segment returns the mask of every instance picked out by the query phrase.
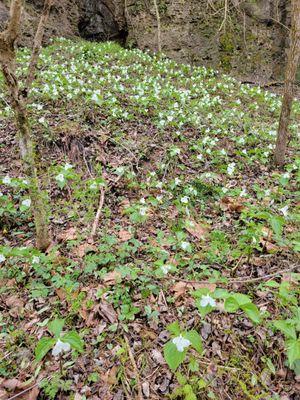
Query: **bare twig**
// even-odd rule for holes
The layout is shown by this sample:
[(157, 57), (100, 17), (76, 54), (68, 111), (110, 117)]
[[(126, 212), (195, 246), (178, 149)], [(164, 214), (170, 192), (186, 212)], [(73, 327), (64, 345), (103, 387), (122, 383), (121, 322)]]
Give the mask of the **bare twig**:
[[(246, 279), (237, 278), (229, 279), (227, 282), (219, 281), (212, 282), (207, 280), (187, 280), (179, 278), (173, 277), (170, 279), (177, 281), (183, 282), (187, 284), (197, 284), (201, 283), (206, 284), (220, 284), (229, 285), (239, 283), (250, 283), (257, 282), (265, 280), (268, 280), (282, 274), (292, 272), (297, 269), (297, 266), (294, 265), (294, 266), (288, 269), (286, 269), (280, 270), (271, 274), (264, 275), (260, 277), (252, 278), (244, 278)], [(167, 278), (168, 280), (171, 278)]]
[(124, 335), (124, 340), (125, 338), (126, 345), (128, 352), (129, 357), (134, 371), (137, 385), (138, 395), (138, 400), (143, 400), (142, 388), (139, 375), (138, 369), (133, 355), (130, 346), (129, 341), (126, 335)]
[(162, 50), (161, 37), (161, 25), (159, 9), (158, 7), (157, 0), (153, 0), (155, 11), (157, 23), (157, 39), (158, 51), (160, 54)]
[(32, 83), (35, 78), (35, 73), (38, 61), (40, 50), (42, 43), (43, 38), (46, 24), (49, 16), (50, 10), (54, 0), (45, 0), (43, 10), (39, 22), (35, 36), (33, 48), (31, 57), (29, 65), (28, 73), (25, 85), (25, 92), (24, 96), (28, 96)]
[(106, 189), (102, 188), (100, 190), (100, 197), (99, 204), (94, 222), (92, 228), (90, 238), (93, 242), (94, 241), (99, 223), (100, 217), (102, 210), (104, 202), (105, 194), (105, 190)]

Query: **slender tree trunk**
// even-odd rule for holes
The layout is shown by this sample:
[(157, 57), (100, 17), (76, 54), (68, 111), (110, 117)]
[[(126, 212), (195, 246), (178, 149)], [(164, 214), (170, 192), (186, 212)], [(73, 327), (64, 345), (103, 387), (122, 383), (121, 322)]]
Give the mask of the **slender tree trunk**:
[[(32, 134), (27, 113), (27, 103), (26, 98), (28, 94), (30, 87), (25, 91), (25, 98), (19, 88), (18, 81), (16, 75), (16, 67), (15, 62), (16, 58), (15, 49), (15, 42), (18, 37), (23, 3), (22, 0), (13, 0), (11, 4), (10, 19), (8, 27), (4, 32), (0, 33), (0, 62), (4, 78), (9, 94), (13, 110), (18, 131), (19, 145), (21, 156), (24, 166), (25, 173), (30, 182), (29, 187), (29, 192), (32, 204), (36, 233), (36, 246), (41, 250), (45, 250), (50, 244), (50, 236), (47, 215), (47, 200), (42, 191), (38, 176), (35, 159), (34, 144), (32, 138)], [(37, 64), (38, 52), (35, 50), (32, 55), (27, 82), (31, 86), (34, 75), (34, 70)], [(42, 38), (43, 28), (39, 26), (36, 37), (38, 40), (34, 45), (34, 49), (39, 48)], [(45, 5), (42, 16), (49, 13), (49, 8)], [(53, 0), (46, 0), (49, 4)], [(43, 25), (47, 19), (43, 18)]]
[(281, 166), (284, 164), (289, 136), (288, 130), (294, 95), (295, 89), (295, 81), (300, 55), (300, 0), (292, 0), (292, 19), (290, 39), (290, 45), (287, 62), (285, 76), (284, 94), (283, 95), (282, 106), (277, 137), (276, 146), (274, 154), (274, 160), (276, 165)]
[(159, 9), (158, 7), (157, 0), (153, 0), (154, 4), (155, 11), (157, 23), (157, 41), (158, 51), (160, 54), (162, 50), (161, 37), (161, 25)]

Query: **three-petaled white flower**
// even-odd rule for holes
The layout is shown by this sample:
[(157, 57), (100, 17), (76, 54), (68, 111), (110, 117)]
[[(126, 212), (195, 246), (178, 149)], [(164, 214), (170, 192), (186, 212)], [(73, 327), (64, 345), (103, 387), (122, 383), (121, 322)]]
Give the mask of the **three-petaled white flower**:
[(21, 205), (29, 208), (31, 205), (31, 199), (28, 198), (28, 199), (23, 200), (21, 204), (23, 204)]
[(65, 178), (63, 174), (58, 174), (55, 178), (57, 181), (62, 183), (63, 181), (64, 183)]
[(286, 217), (288, 214), (288, 210), (289, 206), (287, 205), (278, 210)]
[(0, 254), (0, 263), (4, 262), (6, 259), (6, 257), (2, 254)]
[(235, 168), (235, 163), (233, 162), (234, 163), (230, 163), (227, 168), (227, 171), (228, 175), (231, 175), (229, 176), (233, 175)]
[(59, 339), (58, 339), (52, 351), (52, 355), (55, 356), (56, 356), (63, 352), (67, 352), (69, 351), (71, 347), (69, 343), (63, 342)]
[(187, 196), (185, 196), (181, 198), (181, 202), (184, 204), (188, 204), (189, 200), (189, 197)]
[(188, 242), (183, 241), (181, 244), (181, 248), (184, 250), (186, 250), (190, 247), (190, 243)]
[(141, 216), (145, 216), (147, 213), (147, 208), (145, 207), (141, 207), (139, 211), (139, 213)]
[(183, 352), (185, 349), (186, 348), (190, 346), (191, 342), (187, 339), (181, 335), (177, 337), (176, 337), (172, 340), (173, 344), (175, 344), (176, 347), (179, 352)]
[(39, 264), (40, 262), (40, 257), (36, 256), (33, 256), (32, 260), (32, 264)]
[(69, 163), (66, 163), (64, 166), (64, 170), (66, 170), (66, 171), (73, 168), (73, 165)]
[(214, 299), (208, 294), (206, 295), (204, 295), (201, 297), (200, 304), (201, 307), (207, 307), (209, 304), (211, 307), (215, 307), (216, 305), (215, 299)]
[(172, 265), (168, 264), (164, 264), (166, 265), (162, 265), (161, 268), (162, 272), (165, 274), (166, 274), (172, 269)]
[(10, 184), (11, 182), (11, 178), (9, 176), (5, 176), (2, 181), (4, 184)]

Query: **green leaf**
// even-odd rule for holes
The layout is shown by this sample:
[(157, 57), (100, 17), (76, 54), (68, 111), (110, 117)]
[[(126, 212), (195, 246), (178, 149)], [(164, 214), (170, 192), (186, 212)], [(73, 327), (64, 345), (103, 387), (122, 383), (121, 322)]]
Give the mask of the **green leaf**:
[(54, 338), (59, 338), (65, 322), (64, 319), (55, 319), (48, 324), (48, 328), (51, 333), (56, 337)]
[(201, 299), (199, 299), (196, 301), (196, 305), (200, 314), (202, 317), (203, 318), (208, 314), (214, 310), (216, 309), (210, 305), (204, 306), (206, 307), (201, 306)]
[(79, 352), (83, 352), (84, 343), (82, 339), (80, 337), (77, 332), (73, 331), (67, 333), (60, 339), (64, 342), (65, 342), (69, 343), (71, 347)]
[(256, 305), (252, 303), (247, 303), (249, 304), (242, 305), (241, 308), (246, 314), (250, 319), (250, 320), (256, 324), (260, 323), (261, 319), (260, 312)]
[(298, 339), (291, 339), (286, 342), (287, 346), (287, 355), (290, 369), (291, 368), (292, 368), (294, 363), (298, 360), (300, 360), (300, 338)]
[(170, 324), (166, 327), (169, 332), (176, 336), (179, 336), (181, 331), (181, 329), (178, 321), (176, 321), (171, 324)]
[(277, 237), (281, 237), (282, 235), (284, 220), (282, 217), (276, 216), (272, 216), (269, 221), (272, 228), (272, 229)]
[(295, 339), (297, 338), (296, 333), (294, 326), (290, 323), (284, 320), (276, 320), (278, 321), (273, 321), (273, 325), (279, 330), (289, 339)]
[(197, 331), (196, 330), (192, 330), (183, 334), (184, 337), (190, 341), (192, 346), (197, 352), (201, 354), (203, 350), (202, 341), (201, 337)]
[(178, 367), (184, 360), (186, 355), (186, 350), (182, 352), (178, 351), (176, 346), (171, 342), (173, 341), (169, 341), (164, 347), (164, 357), (167, 363), (171, 370), (175, 371)]
[(56, 343), (56, 339), (52, 338), (45, 337), (41, 338), (37, 345), (35, 349), (35, 356), (37, 361), (41, 361), (43, 358), (55, 344)]
[(225, 300), (224, 307), (225, 311), (232, 313), (236, 312), (239, 308), (239, 304), (238, 303), (234, 297), (230, 296)]
[(236, 301), (240, 307), (246, 304), (251, 303), (251, 299), (246, 295), (239, 293), (236, 293), (232, 294), (232, 296)]

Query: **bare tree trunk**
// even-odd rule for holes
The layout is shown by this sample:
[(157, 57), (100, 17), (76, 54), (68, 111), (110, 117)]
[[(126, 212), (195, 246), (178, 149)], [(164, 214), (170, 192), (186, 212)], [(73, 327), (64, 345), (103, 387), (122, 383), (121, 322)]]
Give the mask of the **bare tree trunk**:
[(161, 37), (161, 25), (159, 9), (158, 7), (157, 0), (153, 0), (154, 4), (155, 11), (157, 23), (157, 39), (158, 51), (160, 54), (162, 50)]
[[(16, 58), (15, 49), (15, 42), (18, 36), (23, 5), (22, 0), (13, 0), (11, 4), (10, 19), (7, 29), (0, 34), (0, 62), (4, 78), (10, 97), (12, 107), (14, 111), (16, 124), (18, 129), (19, 143), (20, 151), (24, 166), (25, 172), (30, 181), (29, 190), (33, 210), (36, 233), (36, 246), (41, 250), (45, 250), (50, 244), (50, 236), (47, 215), (47, 201), (41, 189), (35, 161), (34, 143), (33, 143), (31, 130), (27, 113), (27, 105), (26, 98), (28, 95), (30, 87), (34, 77), (34, 72), (38, 58), (38, 52), (42, 39), (44, 28), (40, 26), (41, 22), (44, 25), (47, 19), (50, 7), (45, 6), (36, 36), (27, 81), (29, 88), (25, 89), (25, 98), (21, 93), (16, 75), (16, 67), (15, 62)], [(46, 3), (51, 5), (52, 0), (46, 0)]]
[(288, 130), (295, 89), (295, 81), (300, 55), (300, 0), (292, 0), (292, 22), (290, 38), (290, 46), (286, 68), (285, 77), (284, 93), (283, 95), (282, 106), (277, 137), (276, 146), (274, 154), (274, 160), (276, 165), (281, 166), (284, 164), (288, 141), (289, 137)]

